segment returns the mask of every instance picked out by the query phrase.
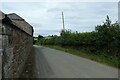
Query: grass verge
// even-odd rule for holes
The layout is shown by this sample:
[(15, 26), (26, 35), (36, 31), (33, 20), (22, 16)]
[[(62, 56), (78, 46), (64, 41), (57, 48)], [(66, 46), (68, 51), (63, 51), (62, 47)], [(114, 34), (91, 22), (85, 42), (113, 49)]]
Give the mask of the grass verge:
[(49, 45), (45, 46), (51, 48), (52, 48), (63, 51), (68, 52), (68, 53), (82, 57), (93, 60), (94, 61), (107, 65), (108, 65), (115, 68), (119, 68), (120, 70), (120, 67), (118, 67), (119, 61), (117, 57), (112, 57), (112, 58), (108, 56), (105, 57), (104, 55), (100, 54), (93, 54), (88, 52), (84, 50), (79, 50), (69, 47), (64, 47)]

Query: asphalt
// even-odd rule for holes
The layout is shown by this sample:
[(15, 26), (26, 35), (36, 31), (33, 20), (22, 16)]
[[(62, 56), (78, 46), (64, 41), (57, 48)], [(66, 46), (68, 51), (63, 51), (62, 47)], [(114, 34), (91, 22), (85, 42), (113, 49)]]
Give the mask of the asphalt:
[(0, 49), (0, 80), (2, 79), (2, 51)]
[(41, 46), (38, 46), (34, 45), (34, 49), (35, 51), (34, 53), (35, 57), (33, 71), (33, 75), (34, 73), (33, 77), (36, 78), (118, 78), (118, 69), (111, 67), (95, 62), (88, 59), (87, 59), (73, 55), (65, 52), (49, 48)]

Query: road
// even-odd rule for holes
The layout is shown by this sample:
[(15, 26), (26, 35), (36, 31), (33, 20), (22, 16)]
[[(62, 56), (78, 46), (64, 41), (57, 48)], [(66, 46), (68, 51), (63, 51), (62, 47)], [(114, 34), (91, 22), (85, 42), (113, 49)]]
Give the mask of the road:
[(118, 70), (114, 68), (110, 67), (107, 66), (96, 62), (92, 61), (91, 60), (76, 56), (65, 52), (53, 49), (48, 48), (41, 46), (36, 46), (35, 44), (34, 48), (35, 52), (34, 55), (35, 53), (35, 58), (34, 69), (33, 71), (34, 77), (39, 78), (118, 78)]
[(2, 79), (2, 57), (0, 55), (0, 80)]

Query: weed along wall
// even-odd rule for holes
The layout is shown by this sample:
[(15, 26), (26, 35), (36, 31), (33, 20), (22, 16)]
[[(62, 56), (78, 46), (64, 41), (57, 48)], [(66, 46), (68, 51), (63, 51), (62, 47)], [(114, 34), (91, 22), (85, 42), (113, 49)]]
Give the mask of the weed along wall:
[(6, 14), (2, 13), (6, 16), (3, 18), (2, 19), (2, 24), (0, 29), (2, 29), (2, 33), (0, 35), (1, 36), (3, 37), (1, 38), (0, 36), (0, 40), (2, 39), (2, 47), (1, 49), (3, 50), (2, 54), (3, 52), (2, 59), (2, 77), (5, 78), (19, 78), (20, 75), (24, 68), (26, 60), (27, 60), (28, 56), (30, 53), (32, 49), (33, 43), (33, 27), (29, 24), (22, 18), (16, 14), (14, 13), (10, 14)]

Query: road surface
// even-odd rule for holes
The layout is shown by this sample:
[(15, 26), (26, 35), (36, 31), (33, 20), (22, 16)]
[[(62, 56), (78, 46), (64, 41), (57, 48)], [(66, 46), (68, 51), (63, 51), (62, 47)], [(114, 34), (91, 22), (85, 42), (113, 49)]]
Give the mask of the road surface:
[(33, 72), (34, 71), (33, 73), (35, 78), (118, 78), (118, 70), (114, 68), (110, 67), (107, 66), (90, 60), (80, 57), (74, 55), (61, 51), (53, 49), (48, 48), (41, 46), (35, 46), (37, 45), (34, 46), (35, 54), (34, 52), (35, 56), (34, 68)]
[(2, 50), (0, 48), (0, 80), (2, 79)]

